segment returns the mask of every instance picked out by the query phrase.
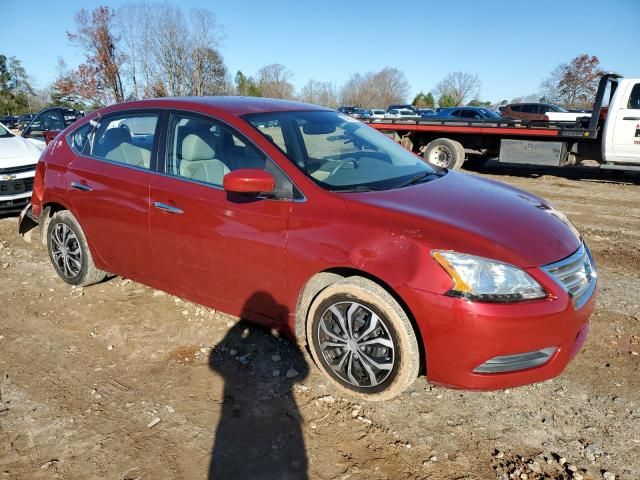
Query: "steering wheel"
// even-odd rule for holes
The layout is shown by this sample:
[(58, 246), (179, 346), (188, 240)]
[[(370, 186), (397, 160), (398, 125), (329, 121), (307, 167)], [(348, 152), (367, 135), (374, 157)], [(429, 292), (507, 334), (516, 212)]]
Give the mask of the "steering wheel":
[(339, 162), (332, 170), (329, 175), (330, 176), (334, 175), (335, 174), (343, 167), (347, 164), (349, 163), (353, 163), (355, 169), (359, 167), (359, 161), (353, 158), (348, 158)]

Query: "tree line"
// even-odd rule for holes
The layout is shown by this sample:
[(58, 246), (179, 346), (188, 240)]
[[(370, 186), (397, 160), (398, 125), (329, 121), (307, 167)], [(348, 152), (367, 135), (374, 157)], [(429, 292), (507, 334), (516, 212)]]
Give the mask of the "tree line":
[[(340, 87), (329, 81), (310, 80), (297, 91), (292, 83), (293, 73), (281, 64), (266, 65), (252, 75), (239, 70), (231, 76), (219, 51), (225, 32), (209, 9), (194, 8), (185, 13), (181, 7), (169, 4), (131, 3), (114, 9), (105, 5), (91, 10), (82, 9), (75, 14), (75, 31), (67, 33), (68, 40), (83, 52), (84, 60), (77, 68), (69, 68), (62, 58), (58, 58), (58, 74), (52, 85), (40, 92), (34, 89), (30, 78), (19, 60), (0, 55), (0, 112), (13, 114), (37, 110), (47, 103), (86, 110), (129, 100), (167, 96), (238, 95), (293, 99), (335, 108), (340, 105), (380, 108), (407, 102), (410, 86), (403, 71), (390, 67), (366, 73), (355, 73)], [(558, 103), (568, 107), (583, 107), (593, 102), (600, 72), (599, 58), (584, 54), (556, 67), (542, 83), (539, 92), (511, 100), (545, 101)], [(481, 82), (478, 75), (461, 71), (448, 74), (429, 91), (418, 93), (411, 103), (419, 109), (465, 105), (494, 107), (498, 105), (480, 99)]]

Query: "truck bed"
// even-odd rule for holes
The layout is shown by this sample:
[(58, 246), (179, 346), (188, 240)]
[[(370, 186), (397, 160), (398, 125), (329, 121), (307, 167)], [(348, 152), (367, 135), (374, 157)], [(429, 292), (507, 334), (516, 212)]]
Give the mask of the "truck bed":
[(374, 120), (360, 119), (365, 123), (380, 131), (394, 131), (400, 134), (410, 132), (448, 132), (462, 134), (494, 135), (507, 138), (534, 137), (549, 139), (573, 139), (577, 138), (594, 139), (598, 138), (599, 128), (592, 129), (576, 127), (575, 122), (552, 122), (508, 120), (501, 121), (487, 120), (443, 120), (423, 118), (418, 120), (400, 119), (390, 119)]

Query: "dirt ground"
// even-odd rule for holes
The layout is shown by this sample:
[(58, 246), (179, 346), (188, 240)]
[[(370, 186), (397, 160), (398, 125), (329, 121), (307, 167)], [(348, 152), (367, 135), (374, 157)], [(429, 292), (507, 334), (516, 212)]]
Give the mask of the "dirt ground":
[(574, 170), (509, 169), (494, 165), (477, 172), (540, 194), (566, 213), (584, 234), (594, 252), (600, 275), (600, 295), (586, 346), (559, 378), (536, 385), (489, 393), (465, 392), (432, 386), (422, 377), (400, 398), (380, 404), (357, 403), (334, 392), (305, 355), (288, 342), (230, 316), (203, 308), (120, 277), (86, 289), (69, 287), (56, 277), (42, 245), (24, 243), (16, 234), (16, 216), (0, 218), (0, 479), (294, 479), (522, 479), (554, 478), (638, 480), (640, 468), (640, 175)]

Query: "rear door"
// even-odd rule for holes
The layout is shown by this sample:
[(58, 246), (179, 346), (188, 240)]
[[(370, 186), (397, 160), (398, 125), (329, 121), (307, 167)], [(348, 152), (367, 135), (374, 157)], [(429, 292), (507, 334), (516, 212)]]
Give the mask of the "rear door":
[[(613, 136), (613, 150), (617, 160), (628, 161), (635, 163), (640, 163), (640, 83), (631, 83), (627, 86), (627, 90), (624, 94), (626, 98), (628, 94), (628, 100), (623, 102), (619, 111), (615, 113), (615, 122)], [(609, 115), (615, 112), (610, 111)]]
[[(150, 219), (151, 241), (156, 278), (170, 291), (203, 304), (210, 305), (236, 315), (253, 315), (253, 320), (281, 321), (286, 313), (283, 309), (285, 284), (284, 258), (289, 214), (292, 203), (292, 185), (275, 164), (243, 135), (218, 119), (185, 112), (174, 112), (168, 120), (165, 152), (163, 156), (164, 174), (154, 176), (150, 191)], [(265, 169), (276, 178), (277, 198), (235, 195), (222, 189), (223, 178), (228, 172), (241, 168)]]
[[(69, 165), (67, 174), (71, 201), (77, 217), (91, 244), (110, 272), (143, 280), (152, 274), (149, 229), (149, 189), (157, 144), (156, 129), (160, 123), (158, 111), (139, 111), (113, 114), (102, 118), (94, 126), (85, 147), (76, 147), (76, 154)], [(86, 124), (83, 128), (91, 128), (91, 124)]]

